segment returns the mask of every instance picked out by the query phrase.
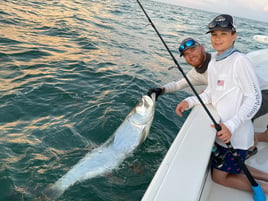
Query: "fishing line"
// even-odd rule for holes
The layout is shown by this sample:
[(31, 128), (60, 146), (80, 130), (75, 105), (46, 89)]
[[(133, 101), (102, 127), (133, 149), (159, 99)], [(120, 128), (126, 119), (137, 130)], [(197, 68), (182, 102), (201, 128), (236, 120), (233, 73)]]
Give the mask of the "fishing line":
[[(212, 121), (214, 125), (216, 130), (219, 131), (221, 130), (221, 127), (216, 121), (202, 100), (190, 81), (177, 61), (167, 45), (158, 31), (154, 24), (145, 10), (139, 0), (137, 0), (137, 2), (145, 15), (153, 28), (157, 34), (163, 44), (177, 67), (182, 74), (185, 79), (195, 95), (201, 104)], [(237, 160), (240, 166), (244, 173), (247, 177), (251, 184), (255, 195), (254, 198), (256, 200), (263, 200), (263, 197), (265, 197), (265, 195), (259, 184), (257, 183), (253, 177), (244, 163), (240, 158), (237, 153), (234, 149), (230, 142), (226, 143), (226, 145), (229, 150)]]

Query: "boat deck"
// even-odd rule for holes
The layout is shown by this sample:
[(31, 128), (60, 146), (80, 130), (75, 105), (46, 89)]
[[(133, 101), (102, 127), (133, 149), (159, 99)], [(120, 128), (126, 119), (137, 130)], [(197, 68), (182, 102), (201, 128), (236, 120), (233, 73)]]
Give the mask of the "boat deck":
[[(203, 191), (201, 200), (199, 201), (227, 201), (225, 200), (239, 201), (243, 200), (244, 201), (253, 201), (253, 193), (234, 189), (225, 187), (217, 184), (212, 181), (211, 178), (210, 174), (208, 174), (206, 185)], [(253, 156), (246, 161), (246, 164), (248, 164), (253, 167), (254, 167), (263, 171), (267, 171), (268, 169), (268, 157), (267, 159), (268, 151), (268, 143), (260, 142), (257, 147), (258, 147), (258, 153)], [(268, 195), (265, 196), (268, 198)]]

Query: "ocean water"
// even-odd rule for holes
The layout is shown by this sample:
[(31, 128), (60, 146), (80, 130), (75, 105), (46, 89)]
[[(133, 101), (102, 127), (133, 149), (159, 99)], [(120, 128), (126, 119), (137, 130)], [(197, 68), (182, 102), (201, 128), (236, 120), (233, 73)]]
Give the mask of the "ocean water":
[[(0, 7), (0, 151), (0, 201), (42, 200), (38, 197), (48, 185), (53, 183), (65, 173), (87, 153), (104, 143), (109, 138), (142, 96), (149, 88), (159, 86), (182, 77), (179, 71), (175, 69), (168, 71), (168, 67), (174, 65), (172, 60), (140, 9), (136, 1), (132, 0), (75, 0), (25, 1), (3, 0)], [(100, 176), (77, 184), (68, 189), (58, 200), (69, 201), (137, 201), (141, 199), (154, 174), (186, 118), (179, 118), (174, 111), (177, 103), (189, 95), (190, 90), (184, 90), (176, 93), (162, 96), (157, 102), (155, 117), (150, 133), (145, 142), (116, 169), (109, 174)], [(209, 42), (209, 35), (205, 35), (207, 23), (217, 14), (146, 0), (142, 3), (169, 47), (186, 72), (191, 68), (178, 56), (177, 47), (179, 41), (188, 36), (196, 37), (209, 51), (213, 51)], [(268, 35), (268, 23), (240, 18), (236, 18), (238, 30), (237, 48), (246, 53), (253, 50), (267, 48), (267, 45), (253, 41), (253, 35), (260, 34)]]

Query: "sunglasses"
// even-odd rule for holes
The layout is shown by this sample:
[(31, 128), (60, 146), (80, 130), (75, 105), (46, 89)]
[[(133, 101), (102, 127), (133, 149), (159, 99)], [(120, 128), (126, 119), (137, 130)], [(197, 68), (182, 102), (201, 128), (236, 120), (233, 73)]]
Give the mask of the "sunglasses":
[(229, 21), (225, 21), (227, 20), (223, 21), (213, 21), (208, 24), (208, 28), (211, 29), (213, 29), (217, 27), (226, 28), (230, 27), (230, 28), (234, 29), (234, 25)]
[(179, 46), (179, 50), (181, 53), (186, 49), (193, 46), (198, 45), (200, 44), (195, 41), (191, 39), (189, 40), (188, 40)]

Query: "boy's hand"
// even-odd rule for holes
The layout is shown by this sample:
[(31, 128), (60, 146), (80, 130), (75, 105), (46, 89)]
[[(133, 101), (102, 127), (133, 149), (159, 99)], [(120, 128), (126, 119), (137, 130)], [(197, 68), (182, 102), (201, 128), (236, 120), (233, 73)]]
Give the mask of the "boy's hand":
[[(219, 125), (221, 126), (221, 130), (216, 133), (216, 137), (222, 141), (223, 143), (227, 143), (231, 141), (230, 140), (232, 136), (231, 132), (230, 131), (225, 125), (226, 124), (220, 123)], [(213, 125), (211, 125), (211, 127), (216, 127)]]
[(178, 116), (182, 117), (183, 116), (182, 113), (183, 112), (190, 107), (189, 106), (189, 105), (187, 101), (183, 101), (177, 105), (176, 110), (175, 110)]

